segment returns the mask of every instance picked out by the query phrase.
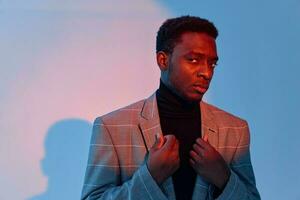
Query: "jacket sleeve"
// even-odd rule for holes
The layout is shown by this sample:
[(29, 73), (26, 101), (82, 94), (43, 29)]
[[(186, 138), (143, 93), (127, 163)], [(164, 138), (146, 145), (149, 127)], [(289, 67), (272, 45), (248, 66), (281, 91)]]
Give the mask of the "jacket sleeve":
[[(221, 194), (215, 199), (218, 200), (260, 200), (260, 196), (258, 191), (256, 187), (256, 183), (250, 156), (250, 148), (249, 150), (250, 142), (250, 137), (249, 128), (247, 122), (245, 122), (245, 126), (241, 130), (241, 135), (232, 163), (230, 164), (231, 174), (227, 183)], [(214, 195), (209, 195), (212, 196)]]
[(88, 162), (85, 177), (82, 193), (81, 200), (125, 200), (129, 199), (132, 200), (138, 200), (142, 199), (147, 200), (166, 200), (166, 197), (149, 172), (146, 163), (144, 163), (138, 168), (130, 179), (125, 182), (121, 182), (120, 177), (120, 167), (117, 154), (109, 132), (101, 118), (97, 118), (94, 123), (92, 136), (90, 146)]

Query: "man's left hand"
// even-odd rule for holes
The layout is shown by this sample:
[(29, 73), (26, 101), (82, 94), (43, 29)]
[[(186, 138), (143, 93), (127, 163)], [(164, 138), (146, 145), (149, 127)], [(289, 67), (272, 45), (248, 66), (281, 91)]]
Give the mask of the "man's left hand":
[(205, 135), (203, 139), (201, 138), (196, 139), (196, 143), (193, 146), (193, 150), (190, 151), (190, 163), (191, 165), (197, 173), (209, 182), (215, 185), (218, 189), (223, 190), (230, 176), (230, 170), (228, 166), (223, 158), (216, 149), (212, 146), (210, 144), (208, 141), (207, 135)]

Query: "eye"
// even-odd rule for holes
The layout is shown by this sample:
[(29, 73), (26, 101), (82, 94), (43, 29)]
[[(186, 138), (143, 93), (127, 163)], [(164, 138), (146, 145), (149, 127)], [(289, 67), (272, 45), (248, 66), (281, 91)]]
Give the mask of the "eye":
[(198, 59), (196, 58), (188, 58), (187, 60), (191, 63), (198, 63)]
[(208, 63), (211, 68), (215, 68), (218, 64), (217, 65), (217, 61), (213, 60), (214, 61), (211, 61)]
[(212, 68), (215, 68), (218, 64), (217, 63), (214, 63), (210, 64), (211, 69)]

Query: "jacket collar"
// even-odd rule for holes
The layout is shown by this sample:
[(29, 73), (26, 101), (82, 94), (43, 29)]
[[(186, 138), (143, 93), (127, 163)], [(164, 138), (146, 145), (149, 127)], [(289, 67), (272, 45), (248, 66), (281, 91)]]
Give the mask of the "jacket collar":
[[(153, 93), (150, 97), (145, 100), (141, 113), (140, 126), (143, 133), (148, 150), (151, 148), (155, 141), (155, 134), (157, 134), (161, 135), (162, 133), (159, 116), (156, 95), (156, 93)], [(200, 100), (199, 107), (200, 105), (201, 115), (202, 139), (206, 133), (207, 135), (208, 133), (208, 140), (213, 147), (217, 148), (218, 146), (218, 128), (216, 124), (214, 119), (214, 115), (210, 108), (210, 106), (206, 103)]]
[[(145, 100), (141, 113), (140, 121), (139, 126), (141, 129), (143, 139), (144, 139), (148, 152), (155, 142), (155, 135), (157, 134), (162, 135), (162, 131), (161, 129), (157, 103), (156, 97), (156, 93), (155, 93)], [(215, 122), (215, 117), (208, 104), (202, 101), (199, 104), (201, 112), (201, 124), (202, 132), (201, 137), (203, 138), (205, 134), (207, 134), (209, 143), (217, 149), (219, 145), (218, 128)], [(204, 180), (201, 176), (197, 175), (196, 181), (193, 194), (193, 200), (198, 199), (206, 199), (209, 193), (208, 191), (211, 186), (208, 182)], [(171, 176), (163, 183), (162, 187), (166, 190), (168, 198), (169, 199), (175, 200), (175, 194), (173, 182)], [(169, 187), (171, 189), (165, 189)]]

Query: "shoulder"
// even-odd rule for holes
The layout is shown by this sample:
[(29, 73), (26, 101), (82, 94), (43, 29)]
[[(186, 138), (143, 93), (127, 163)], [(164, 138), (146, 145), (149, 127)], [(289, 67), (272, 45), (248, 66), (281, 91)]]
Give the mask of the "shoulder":
[(240, 128), (246, 127), (248, 126), (247, 121), (237, 116), (222, 109), (210, 104), (206, 102), (202, 102), (204, 108), (213, 116), (214, 120), (218, 125), (222, 127), (222, 126), (227, 127), (227, 126), (232, 127), (242, 127)]
[(114, 125), (118, 124), (118, 125), (122, 124), (127, 125), (136, 121), (140, 115), (140, 114), (145, 102), (145, 99), (141, 100), (140, 100), (129, 105), (118, 109), (101, 116), (97, 117), (94, 122), (94, 124), (98, 124), (99, 123), (109, 125)]

